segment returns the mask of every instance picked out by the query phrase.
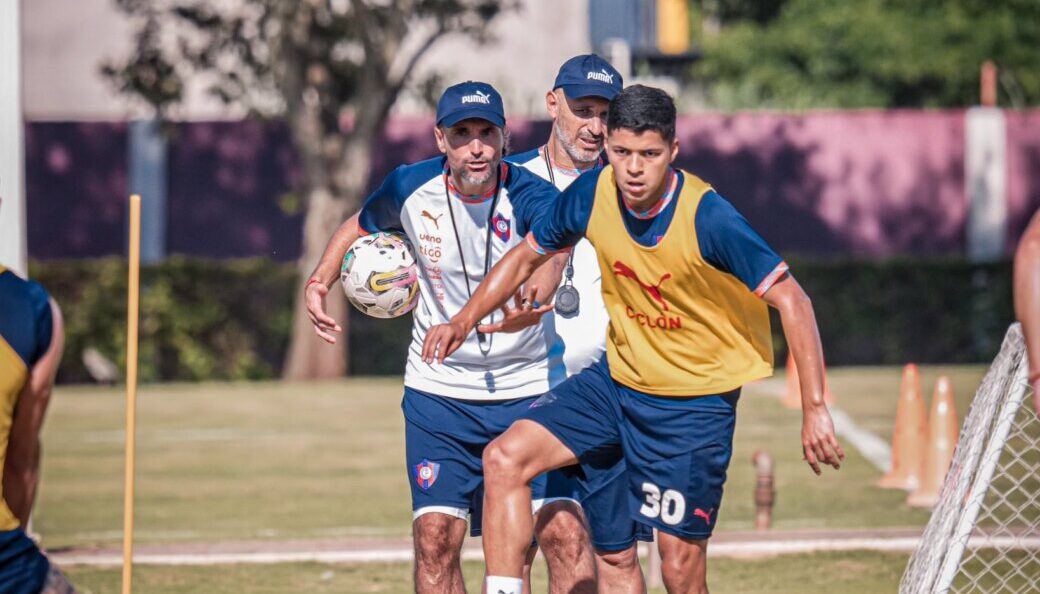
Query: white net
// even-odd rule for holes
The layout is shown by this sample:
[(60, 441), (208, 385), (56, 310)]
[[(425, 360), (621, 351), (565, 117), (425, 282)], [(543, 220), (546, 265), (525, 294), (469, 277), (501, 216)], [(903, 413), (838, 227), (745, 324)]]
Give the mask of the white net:
[(1015, 593), (1040, 592), (1040, 419), (1032, 409), (1027, 380), (1025, 349), (1020, 326), (1016, 324), (1009, 329), (1001, 349), (976, 394), (964, 424), (950, 470), (920, 544), (911, 558), (900, 584), (900, 593)]

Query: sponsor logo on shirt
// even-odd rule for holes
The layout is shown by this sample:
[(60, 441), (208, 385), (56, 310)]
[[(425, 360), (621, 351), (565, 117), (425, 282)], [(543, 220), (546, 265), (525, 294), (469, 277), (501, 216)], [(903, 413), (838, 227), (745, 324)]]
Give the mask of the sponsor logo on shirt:
[(474, 94), (463, 96), (461, 100), (462, 104), (475, 103), (491, 105), (490, 95), (477, 90)]
[(529, 409), (539, 408), (539, 407), (551, 404), (559, 398), (551, 391), (542, 395), (529, 406)]
[(663, 311), (668, 311), (669, 307), (668, 303), (661, 294), (660, 287), (665, 281), (671, 278), (671, 273), (664, 273), (656, 284), (650, 284), (644, 283), (632, 269), (620, 261), (616, 261), (613, 266), (613, 271), (615, 275), (636, 281), (643, 291), (647, 293), (652, 299), (658, 303)]
[(613, 75), (608, 73), (603, 69), (599, 72), (587, 72), (587, 80), (596, 80), (608, 84), (613, 84)]
[[(669, 312), (669, 304), (661, 292), (661, 287), (665, 281), (671, 278), (671, 273), (666, 273), (662, 275), (656, 284), (647, 283), (640, 279), (637, 273), (623, 262), (615, 261), (613, 268), (613, 272), (616, 276), (633, 280), (638, 284), (642, 291), (648, 295), (659, 307), (662, 312)], [(681, 328), (681, 316), (668, 316), (661, 314), (648, 314), (636, 311), (631, 305), (626, 305), (626, 314), (640, 325), (650, 328), (669, 330)]]
[(422, 210), (420, 214), (423, 218), (426, 218), (433, 222), (435, 229), (439, 230), (439, 219), (444, 215), (441, 213), (435, 217), (427, 210)]
[(421, 255), (428, 259), (430, 263), (436, 263), (441, 259), (442, 255), (441, 245), (442, 241), (441, 237), (424, 232), (419, 234), (419, 251)]

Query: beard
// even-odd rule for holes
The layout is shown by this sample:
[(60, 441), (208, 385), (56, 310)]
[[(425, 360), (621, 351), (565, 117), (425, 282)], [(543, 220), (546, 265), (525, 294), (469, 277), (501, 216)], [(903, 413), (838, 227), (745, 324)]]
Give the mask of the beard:
[(599, 149), (588, 149), (580, 148), (577, 144), (577, 139), (573, 139), (569, 138), (563, 128), (558, 123), (553, 125), (554, 134), (562, 147), (574, 164), (580, 168), (585, 168), (597, 161), (602, 151), (602, 142)]
[(464, 159), (457, 163), (449, 163), (449, 166), (453, 173), (457, 173), (459, 180), (463, 183), (470, 186), (480, 186), (488, 183), (497, 172), (499, 161), (496, 159), (489, 162), (489, 166), (484, 172), (472, 172), (468, 169), (467, 165), (475, 160), (471, 159)]

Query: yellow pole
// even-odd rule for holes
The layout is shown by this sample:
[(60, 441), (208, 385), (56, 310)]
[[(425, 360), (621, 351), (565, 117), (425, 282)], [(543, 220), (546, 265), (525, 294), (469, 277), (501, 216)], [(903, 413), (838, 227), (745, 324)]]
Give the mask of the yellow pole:
[(657, 0), (657, 44), (660, 51), (666, 54), (679, 54), (690, 50), (689, 11), (687, 0)]
[(124, 526), (123, 549), (122, 594), (130, 594), (132, 590), (132, 577), (134, 497), (136, 412), (138, 349), (139, 287), (140, 249), (140, 216), (141, 200), (139, 195), (131, 195), (130, 200), (128, 309), (127, 372), (126, 388), (127, 392), (124, 502)]

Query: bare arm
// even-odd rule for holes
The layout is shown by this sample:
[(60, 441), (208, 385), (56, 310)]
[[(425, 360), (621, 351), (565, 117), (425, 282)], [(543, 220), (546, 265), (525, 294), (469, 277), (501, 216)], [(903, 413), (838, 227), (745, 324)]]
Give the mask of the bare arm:
[(430, 364), (435, 359), (443, 364), (444, 359), (461, 346), (469, 333), (477, 323), (495, 309), (505, 304), (536, 269), (551, 256), (537, 253), (526, 241), (511, 249), (491, 270), (487, 277), (479, 286), (465, 306), (448, 323), (435, 326), (427, 333), (423, 347), (423, 360)]
[(57, 304), (51, 299), (50, 304), (53, 322), (51, 342), (46, 354), (32, 367), (28, 380), (19, 395), (14, 414), (10, 435), (6, 460), (3, 470), (3, 497), (23, 527), (27, 526), (37, 491), (41, 445), (39, 437), (47, 407), (49, 403), (56, 374), (61, 360), (64, 344), (63, 318)]
[(523, 298), (532, 304), (536, 301), (547, 304), (552, 298), (560, 284), (570, 255), (569, 251), (555, 253), (545, 263), (538, 267), (524, 285), (522, 290)]
[(779, 311), (784, 333), (799, 375), (803, 415), (802, 443), (804, 457), (816, 474), (821, 474), (820, 463), (826, 463), (837, 469), (844, 458), (844, 454), (836, 439), (832, 422), (824, 400), (824, 362), (822, 348), (811, 300), (791, 274), (787, 274), (764, 293), (763, 300)]
[(331, 332), (340, 332), (341, 328), (336, 321), (326, 313), (325, 300), (329, 290), (339, 276), (342, 261), (348, 249), (360, 237), (360, 229), (358, 225), (358, 215), (356, 214), (342, 223), (330, 240), (318, 264), (308, 280), (305, 290), (305, 301), (309, 316), (317, 335), (328, 342), (334, 344), (337, 338)]
[(1014, 283), (1013, 294), (1016, 317), (1021, 322), (1028, 355), (1030, 383), (1034, 392), (1034, 407), (1040, 415), (1040, 212), (1034, 215), (1021, 239), (1015, 254), (1014, 265)]
[(570, 251), (555, 254), (535, 270), (523, 285), (521, 292), (515, 295), (513, 308), (507, 304), (502, 306), (503, 318), (496, 323), (478, 325), (477, 330), (484, 333), (507, 332), (516, 332), (539, 323), (543, 315), (553, 309), (552, 299), (561, 282)]

